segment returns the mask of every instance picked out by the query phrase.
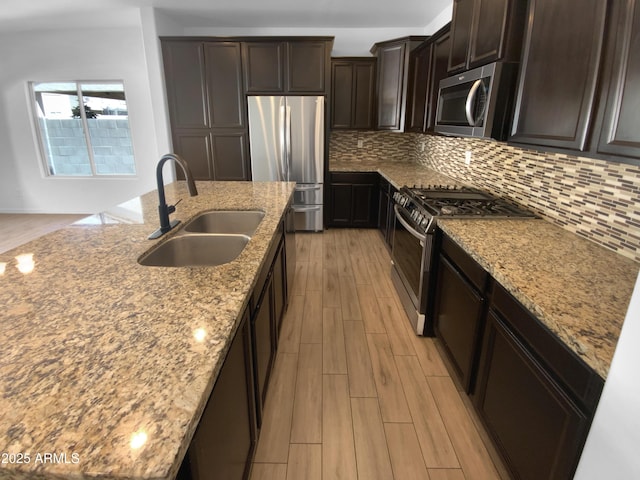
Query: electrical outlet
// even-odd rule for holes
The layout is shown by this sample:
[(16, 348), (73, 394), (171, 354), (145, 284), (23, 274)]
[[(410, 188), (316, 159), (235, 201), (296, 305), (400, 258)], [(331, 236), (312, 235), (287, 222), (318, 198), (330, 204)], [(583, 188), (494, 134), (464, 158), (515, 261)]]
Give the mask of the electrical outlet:
[(468, 150), (466, 151), (465, 152), (465, 165), (470, 165), (472, 157), (472, 152)]
[(357, 148), (363, 148), (363, 140), (361, 139), (360, 138), (357, 142)]

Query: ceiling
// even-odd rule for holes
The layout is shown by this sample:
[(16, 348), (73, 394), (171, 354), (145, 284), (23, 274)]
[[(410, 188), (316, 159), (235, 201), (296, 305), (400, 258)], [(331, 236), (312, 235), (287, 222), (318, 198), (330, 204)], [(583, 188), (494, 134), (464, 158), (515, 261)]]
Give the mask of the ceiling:
[(92, 28), (111, 26), (128, 26), (139, 25), (139, 7), (156, 7), (168, 14), (185, 27), (290, 27), (317, 28), (324, 27), (345, 28), (424, 27), (446, 8), (452, 4), (451, 0), (231, 0), (3, 0), (0, 12), (0, 32), (43, 29)]

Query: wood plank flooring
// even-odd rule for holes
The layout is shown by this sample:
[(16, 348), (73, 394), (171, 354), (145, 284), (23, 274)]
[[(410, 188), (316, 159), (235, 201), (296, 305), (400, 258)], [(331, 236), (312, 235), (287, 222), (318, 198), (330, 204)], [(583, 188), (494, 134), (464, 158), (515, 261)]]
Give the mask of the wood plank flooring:
[(318, 234), (303, 233), (297, 234), (297, 267), (290, 305), (283, 322), (277, 358), (265, 407), (265, 421), (254, 460), (251, 480), (377, 480), (445, 480), (487, 480), (508, 478), (504, 468), (483, 441), (486, 435), (470, 413), (466, 396), (459, 392), (433, 339), (414, 335), (390, 279), (390, 257), (377, 230), (332, 229)]
[(5, 252), (21, 245), (41, 236), (66, 226), (88, 215), (66, 214), (0, 214), (0, 253)]

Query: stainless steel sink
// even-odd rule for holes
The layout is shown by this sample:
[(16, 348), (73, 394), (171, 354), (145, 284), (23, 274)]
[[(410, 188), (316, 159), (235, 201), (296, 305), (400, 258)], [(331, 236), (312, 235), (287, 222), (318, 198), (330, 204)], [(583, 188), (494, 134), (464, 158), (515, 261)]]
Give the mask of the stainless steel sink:
[(155, 247), (138, 259), (138, 263), (147, 266), (179, 267), (190, 266), (216, 266), (231, 262), (238, 257), (250, 239), (248, 235), (190, 234), (184, 233), (171, 238)]
[(265, 214), (264, 212), (257, 210), (250, 210), (246, 211), (238, 210), (215, 210), (201, 213), (185, 224), (183, 230), (187, 232), (198, 233), (239, 234), (252, 236), (258, 227)]

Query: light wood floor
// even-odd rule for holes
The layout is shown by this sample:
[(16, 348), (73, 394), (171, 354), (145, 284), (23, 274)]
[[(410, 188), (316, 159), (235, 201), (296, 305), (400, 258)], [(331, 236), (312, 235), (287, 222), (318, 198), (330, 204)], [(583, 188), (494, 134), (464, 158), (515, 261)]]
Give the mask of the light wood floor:
[(2, 253), (19, 246), (29, 241), (66, 226), (82, 218), (86, 217), (86, 215), (46, 214), (0, 214), (0, 253)]
[(277, 355), (266, 402), (264, 422), (252, 469), (251, 480), (366, 480), (389, 479), (451, 480), (470, 479), (488, 480), (508, 477), (499, 461), (494, 462), (483, 440), (486, 436), (471, 413), (465, 395), (460, 393), (451, 378), (434, 340), (414, 335), (389, 278), (390, 258), (377, 230), (332, 229), (319, 234), (297, 234), (297, 271), (289, 309), (284, 318)]

